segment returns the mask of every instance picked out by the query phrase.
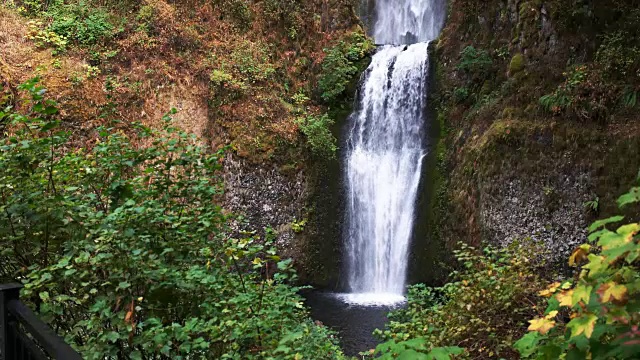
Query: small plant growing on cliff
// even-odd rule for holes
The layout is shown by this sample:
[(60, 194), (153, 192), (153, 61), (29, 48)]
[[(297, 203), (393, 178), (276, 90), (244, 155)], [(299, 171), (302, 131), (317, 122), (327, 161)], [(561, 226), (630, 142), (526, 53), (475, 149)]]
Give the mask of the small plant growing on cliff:
[(596, 197), (592, 200), (586, 201), (583, 205), (585, 208), (594, 213), (597, 213), (599, 209), (599, 197)]
[[(579, 271), (573, 280), (553, 283), (539, 294), (548, 298), (546, 310), (537, 317), (530, 321), (529, 332), (514, 345), (523, 358), (538, 359), (564, 358), (571, 359), (637, 359), (640, 355), (640, 272), (640, 223), (630, 223), (617, 227), (616, 231), (608, 230), (611, 225), (623, 221), (623, 216), (616, 216), (594, 222), (590, 227), (589, 242), (578, 247), (569, 258), (569, 265), (579, 267)], [(620, 206), (640, 202), (640, 186), (619, 198), (618, 202)]]
[(294, 218), (294, 220), (291, 225), (292, 227), (292, 229), (295, 233), (299, 233), (303, 232), (307, 223), (307, 220), (305, 219), (299, 220), (299, 221)]
[(316, 155), (327, 158), (334, 158), (337, 150), (336, 140), (330, 130), (330, 126), (335, 122), (326, 113), (321, 115), (309, 115), (296, 119), (296, 123), (302, 132), (306, 137), (309, 145), (313, 153)]
[(59, 1), (52, 3), (47, 11), (47, 15), (51, 20), (49, 30), (65, 38), (75, 42), (81, 45), (92, 45), (109, 38), (114, 34), (114, 27), (109, 18), (109, 13), (101, 8), (97, 8), (83, 1), (66, 4)]
[(461, 70), (475, 76), (484, 77), (493, 64), (491, 57), (487, 51), (481, 49), (477, 49), (472, 46), (468, 46), (460, 52), (460, 61), (457, 66), (458, 70)]
[(325, 102), (330, 103), (337, 100), (340, 96), (344, 94), (350, 84), (363, 68), (360, 62), (368, 56), (369, 52), (374, 49), (373, 43), (364, 34), (357, 32), (353, 32), (333, 47), (324, 50), (326, 55), (322, 63), (322, 70), (318, 82), (318, 86), (321, 93), (321, 97)]

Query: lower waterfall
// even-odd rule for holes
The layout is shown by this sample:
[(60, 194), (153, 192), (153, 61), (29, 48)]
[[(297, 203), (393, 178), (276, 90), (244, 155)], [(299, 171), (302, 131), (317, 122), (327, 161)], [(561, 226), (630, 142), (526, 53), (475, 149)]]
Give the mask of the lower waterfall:
[(417, 193), (425, 150), (425, 116), (429, 62), (428, 57), (428, 42), (409, 45), (380, 47), (365, 74), (356, 111), (351, 115), (346, 149), (345, 170), (347, 193), (346, 245), (349, 293), (341, 296), (346, 302), (364, 305), (386, 305), (402, 302), (406, 283), (408, 255), (414, 220)]

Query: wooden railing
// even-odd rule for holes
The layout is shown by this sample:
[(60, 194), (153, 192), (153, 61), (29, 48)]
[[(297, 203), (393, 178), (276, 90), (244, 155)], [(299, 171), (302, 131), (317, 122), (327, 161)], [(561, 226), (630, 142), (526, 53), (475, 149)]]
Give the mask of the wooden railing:
[(50, 359), (63, 360), (82, 360), (81, 356), (48, 326), (35, 315), (19, 298), (19, 292), (23, 285), (15, 284), (0, 284), (0, 359), (9, 360), (46, 360)]

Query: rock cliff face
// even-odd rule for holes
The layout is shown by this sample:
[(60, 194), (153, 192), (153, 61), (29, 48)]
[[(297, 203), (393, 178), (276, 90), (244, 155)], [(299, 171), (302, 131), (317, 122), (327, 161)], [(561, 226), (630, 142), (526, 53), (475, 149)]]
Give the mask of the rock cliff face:
[(340, 279), (342, 212), (339, 165), (337, 160), (317, 160), (308, 164), (305, 170), (283, 172), (277, 165), (268, 163), (257, 165), (239, 157), (231, 155), (225, 159), (224, 173), (225, 189), (223, 208), (241, 217), (233, 223), (234, 231), (255, 230), (262, 235), (267, 228), (275, 230), (276, 244), (283, 256), (292, 258), (297, 269), (301, 282), (321, 287), (338, 287)]
[[(225, 198), (223, 207), (237, 214), (241, 215), (250, 229), (263, 230), (269, 227), (277, 231), (277, 245), (281, 246), (286, 251), (295, 253), (294, 248), (295, 244), (294, 240), (295, 234), (292, 228), (292, 224), (297, 221), (303, 221), (306, 215), (304, 211), (308, 197), (307, 184), (304, 174), (300, 171), (290, 177), (284, 176), (274, 165), (268, 164), (258, 166), (247, 164), (246, 160), (231, 155), (225, 159), (224, 175), (225, 187)], [(241, 221), (237, 226), (242, 226)]]
[(640, 81), (638, 54), (640, 43), (634, 33), (640, 24), (640, 14), (635, 1), (616, 1), (614, 6), (594, 1), (450, 0), (448, 21), (438, 44), (438, 93), (433, 97), (439, 111), (442, 131), (435, 170), (445, 178), (433, 192), (432, 241), (444, 241), (450, 249), (459, 240), (475, 244), (483, 242), (503, 245), (529, 237), (543, 242), (557, 262), (586, 238), (586, 227), (593, 219), (617, 212), (615, 200), (634, 181), (640, 167), (640, 129), (635, 101), (623, 100), (638, 93)]

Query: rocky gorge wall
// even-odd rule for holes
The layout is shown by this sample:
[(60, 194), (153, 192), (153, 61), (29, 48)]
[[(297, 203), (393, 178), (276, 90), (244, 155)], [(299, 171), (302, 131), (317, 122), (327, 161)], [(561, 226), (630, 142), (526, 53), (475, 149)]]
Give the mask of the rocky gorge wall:
[[(452, 249), (458, 240), (477, 245), (483, 243), (506, 245), (518, 239), (533, 238), (549, 249), (554, 263), (560, 263), (577, 244), (586, 241), (586, 226), (595, 219), (619, 212), (614, 200), (631, 186), (640, 168), (640, 128), (636, 105), (622, 102), (627, 91), (638, 91), (639, 76), (636, 55), (639, 48), (637, 37), (632, 35), (640, 22), (636, 1), (615, 1), (615, 5), (592, 1), (527, 1), (505, 0), (478, 1), (450, 0), (447, 24), (438, 43), (438, 92), (435, 99), (443, 125), (438, 153), (438, 169), (445, 178), (435, 191), (433, 233)], [(626, 58), (624, 66), (618, 66), (616, 58)]]

